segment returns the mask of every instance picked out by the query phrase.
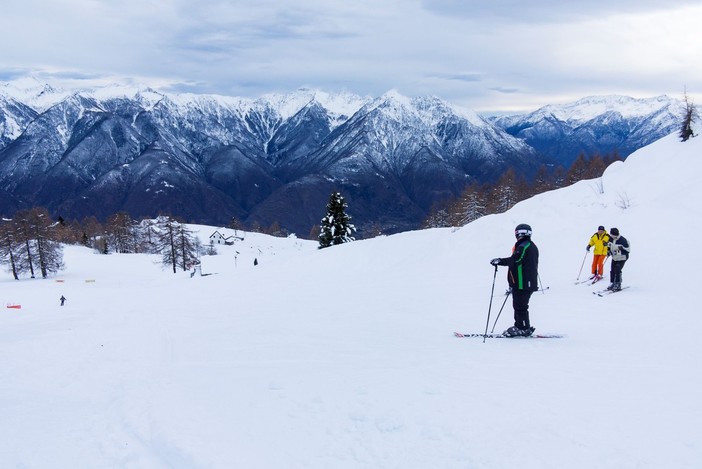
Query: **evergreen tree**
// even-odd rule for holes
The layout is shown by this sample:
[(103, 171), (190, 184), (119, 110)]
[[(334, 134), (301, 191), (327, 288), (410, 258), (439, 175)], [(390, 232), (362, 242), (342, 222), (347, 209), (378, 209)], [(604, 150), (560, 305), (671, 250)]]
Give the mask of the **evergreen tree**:
[(337, 192), (333, 192), (330, 197), (327, 207), (327, 214), (321, 221), (320, 233), (318, 238), (319, 240), (319, 249), (352, 241), (355, 239), (351, 236), (357, 229), (350, 223), (351, 217), (345, 213), (347, 205), (342, 195)]

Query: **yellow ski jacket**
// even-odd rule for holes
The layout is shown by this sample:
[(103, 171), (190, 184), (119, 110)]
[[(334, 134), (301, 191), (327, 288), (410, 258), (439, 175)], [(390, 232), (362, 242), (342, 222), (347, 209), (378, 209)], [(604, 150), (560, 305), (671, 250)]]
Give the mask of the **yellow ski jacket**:
[(610, 241), (610, 236), (606, 232), (601, 236), (596, 232), (591, 238), (589, 242), (588, 246), (594, 246), (593, 255), (606, 255), (608, 251), (607, 245)]

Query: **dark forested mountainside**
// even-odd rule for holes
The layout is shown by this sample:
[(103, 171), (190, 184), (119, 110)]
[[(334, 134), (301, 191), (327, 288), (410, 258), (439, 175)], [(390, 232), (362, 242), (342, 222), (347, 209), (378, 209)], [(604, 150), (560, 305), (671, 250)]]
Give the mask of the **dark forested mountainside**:
[[(236, 219), (246, 226), (276, 224), (304, 237), (319, 221), (331, 191), (343, 192), (361, 237), (367, 227), (393, 232), (417, 228), (436, 204), (460, 195), (469, 184), (494, 182), (510, 167), (521, 177), (533, 178), (541, 166), (555, 159), (548, 152), (502, 120), (491, 121), (435, 98), (408, 98), (392, 92), (375, 99), (350, 96), (343, 98), (309, 90), (255, 100), (195, 95), (171, 95), (148, 90), (108, 95), (89, 91), (60, 94), (51, 88), (24, 100), (0, 87), (0, 213), (7, 217), (17, 210), (41, 205), (65, 219), (81, 219), (90, 215), (102, 219), (123, 210), (135, 218), (170, 214), (191, 222), (221, 225)], [(642, 124), (634, 128), (643, 134)], [(598, 148), (588, 143), (587, 150)]]

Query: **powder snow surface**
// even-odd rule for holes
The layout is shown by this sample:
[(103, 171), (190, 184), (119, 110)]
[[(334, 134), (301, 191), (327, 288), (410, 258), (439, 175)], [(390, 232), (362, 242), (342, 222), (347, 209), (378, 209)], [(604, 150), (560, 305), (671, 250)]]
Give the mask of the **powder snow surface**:
[[(702, 138), (681, 143), (672, 135), (611, 166), (602, 179), (586, 181), (524, 201), (505, 214), (485, 217), (460, 229), (442, 229), (411, 232), (318, 250), (313, 242), (252, 234), (202, 259), (203, 277), (161, 268), (155, 255), (100, 255), (82, 247), (65, 247), (66, 270), (51, 279), (14, 281), (8, 273), (0, 279), (0, 456), (3, 467), (42, 468), (511, 468), (544, 469), (699, 468), (702, 460), (701, 338), (702, 320), (699, 305), (699, 236), (702, 231)], [(517, 223), (530, 223), (541, 253), (540, 280), (547, 289), (532, 296), (531, 317), (538, 332), (565, 334), (564, 339), (456, 339), (452, 332), (484, 332), (494, 274), (490, 258), (509, 255)], [(591, 293), (607, 284), (573, 285), (584, 260), (581, 279), (587, 276), (591, 259), (584, 246), (601, 224), (618, 228), (633, 246), (623, 274), (626, 291), (602, 298)], [(506, 270), (498, 269), (489, 327), (504, 300)], [(512, 324), (509, 302), (496, 327), (500, 331)], [(205, 243), (217, 227), (194, 226)]]

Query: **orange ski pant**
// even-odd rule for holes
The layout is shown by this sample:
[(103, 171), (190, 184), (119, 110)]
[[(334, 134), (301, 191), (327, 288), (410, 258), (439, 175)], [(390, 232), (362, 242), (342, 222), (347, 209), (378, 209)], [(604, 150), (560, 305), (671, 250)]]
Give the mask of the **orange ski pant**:
[(603, 276), (604, 275), (603, 268), (606, 257), (606, 255), (593, 255), (592, 269), (592, 273), (593, 275), (597, 274), (601, 276)]

